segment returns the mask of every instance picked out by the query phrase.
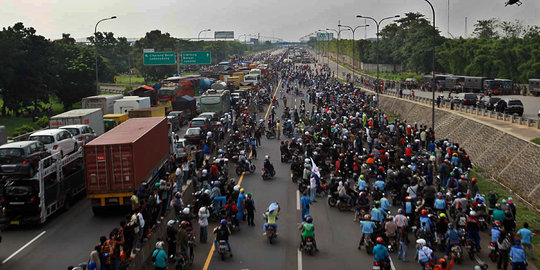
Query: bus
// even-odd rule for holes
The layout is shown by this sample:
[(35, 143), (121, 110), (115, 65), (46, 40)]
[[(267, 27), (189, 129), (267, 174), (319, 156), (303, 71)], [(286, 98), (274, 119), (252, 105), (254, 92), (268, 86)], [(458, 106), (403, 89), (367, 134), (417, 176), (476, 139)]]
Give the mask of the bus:
[(231, 102), (231, 98), (229, 90), (223, 90), (217, 91), (212, 89), (208, 89), (200, 98), (200, 108), (202, 112), (214, 112), (220, 114), (230, 111)]

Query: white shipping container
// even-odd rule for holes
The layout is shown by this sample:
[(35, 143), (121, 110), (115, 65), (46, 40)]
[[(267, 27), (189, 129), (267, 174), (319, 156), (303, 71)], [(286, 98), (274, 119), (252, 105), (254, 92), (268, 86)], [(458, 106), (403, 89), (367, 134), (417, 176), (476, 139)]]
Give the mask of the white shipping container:
[(119, 94), (115, 95), (102, 95), (86, 97), (82, 99), (82, 109), (100, 108), (103, 110), (103, 114), (112, 114), (114, 111), (114, 101), (123, 98), (123, 95)]
[(56, 128), (67, 125), (71, 125), (80, 124), (89, 125), (95, 132), (97, 136), (98, 136), (104, 133), (104, 129), (103, 114), (102, 109), (98, 108), (92, 109), (77, 109), (65, 112), (54, 116), (50, 118), (49, 124), (50, 128)]
[(126, 114), (130, 111), (136, 109), (146, 108), (150, 108), (151, 104), (150, 97), (127, 96), (122, 99), (115, 100), (114, 103), (114, 114)]

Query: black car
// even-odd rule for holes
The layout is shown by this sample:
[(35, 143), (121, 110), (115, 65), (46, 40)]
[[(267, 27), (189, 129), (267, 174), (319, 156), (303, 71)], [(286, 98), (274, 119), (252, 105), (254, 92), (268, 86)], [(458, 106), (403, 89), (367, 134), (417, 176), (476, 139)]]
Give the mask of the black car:
[(477, 102), (477, 96), (476, 94), (466, 93), (462, 93), (458, 95), (458, 98), (461, 103), (462, 104), (468, 106), (473, 105), (471, 106), (476, 106)]
[(488, 110), (494, 110), (495, 106), (495, 104), (501, 100), (501, 98), (499, 97), (492, 97), (484, 96), (479, 100), (477, 104), (478, 108), (484, 108)]
[(40, 141), (21, 141), (17, 142), (11, 143), (0, 146), (0, 175), (19, 175), (32, 176), (37, 172), (37, 168), (41, 159), (42, 159), (51, 155)]
[(516, 99), (509, 99), (507, 100), (500, 100), (495, 106), (496, 111), (499, 112), (509, 114), (511, 115), (516, 114), (520, 116), (522, 116), (524, 111), (524, 107), (522, 102), (520, 100)]

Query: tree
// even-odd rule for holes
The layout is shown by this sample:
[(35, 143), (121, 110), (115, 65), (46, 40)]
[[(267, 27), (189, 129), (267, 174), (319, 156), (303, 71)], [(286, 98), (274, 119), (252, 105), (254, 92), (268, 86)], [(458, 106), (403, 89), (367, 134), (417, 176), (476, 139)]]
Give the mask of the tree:
[(499, 28), (501, 29), (503, 36), (503, 37), (510, 38), (516, 38), (521, 37), (521, 36), (524, 31), (524, 27), (522, 23), (518, 20), (516, 20), (516, 21), (512, 23), (513, 22), (504, 21), (499, 24)]
[(473, 32), (473, 35), (478, 38), (492, 39), (496, 39), (500, 37), (497, 31), (497, 28), (499, 24), (498, 19), (494, 18), (490, 18), (492, 19), (482, 20), (478, 20), (476, 24), (474, 26), (475, 28)]

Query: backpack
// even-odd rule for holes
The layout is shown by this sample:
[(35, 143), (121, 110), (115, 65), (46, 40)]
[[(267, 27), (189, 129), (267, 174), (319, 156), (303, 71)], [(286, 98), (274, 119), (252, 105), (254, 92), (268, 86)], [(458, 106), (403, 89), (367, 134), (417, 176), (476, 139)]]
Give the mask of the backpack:
[(156, 258), (160, 251), (159, 249), (155, 249), (158, 251), (154, 253), (152, 257), (152, 262), (156, 262)]

